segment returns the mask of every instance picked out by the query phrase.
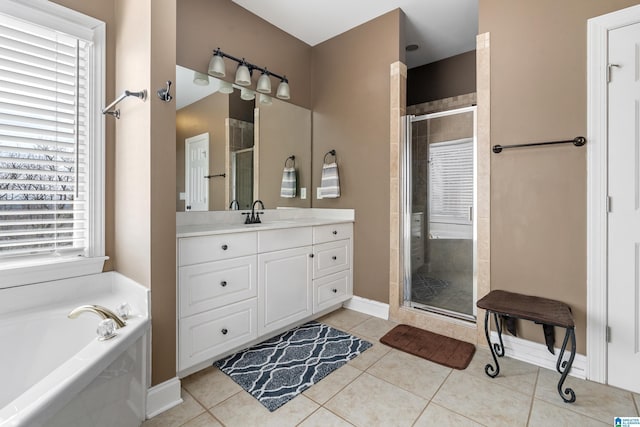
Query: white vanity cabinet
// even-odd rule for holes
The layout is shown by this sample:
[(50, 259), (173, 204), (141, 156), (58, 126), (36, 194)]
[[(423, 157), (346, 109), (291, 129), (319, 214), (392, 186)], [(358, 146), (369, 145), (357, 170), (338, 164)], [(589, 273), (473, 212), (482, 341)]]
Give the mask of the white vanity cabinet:
[(337, 308), (352, 296), (352, 256), (353, 224), (347, 223), (279, 228), (259, 227), (240, 232), (178, 237), (178, 374), (187, 375), (223, 356)]

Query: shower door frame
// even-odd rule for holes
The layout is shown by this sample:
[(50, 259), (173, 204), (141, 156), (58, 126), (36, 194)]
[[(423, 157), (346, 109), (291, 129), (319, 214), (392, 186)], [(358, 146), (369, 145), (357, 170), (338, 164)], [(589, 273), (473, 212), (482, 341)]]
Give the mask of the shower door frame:
[[(402, 299), (402, 306), (426, 311), (431, 313), (443, 315), (471, 322), (476, 322), (477, 312), (475, 301), (477, 301), (478, 273), (477, 246), (477, 184), (478, 177), (477, 164), (478, 152), (477, 141), (477, 106), (472, 106), (421, 115), (407, 115), (402, 118), (403, 124), (403, 138), (401, 151), (402, 155), (401, 162), (401, 236), (402, 240), (401, 249), (403, 294)], [(412, 203), (412, 190), (411, 169), (412, 161), (411, 152), (412, 130), (411, 125), (416, 122), (470, 112), (473, 112), (473, 197), (472, 220), (472, 250), (473, 268), (472, 278), (473, 294), (472, 315), (456, 312), (441, 308), (411, 301), (411, 225)], [(430, 219), (427, 214), (426, 223)]]

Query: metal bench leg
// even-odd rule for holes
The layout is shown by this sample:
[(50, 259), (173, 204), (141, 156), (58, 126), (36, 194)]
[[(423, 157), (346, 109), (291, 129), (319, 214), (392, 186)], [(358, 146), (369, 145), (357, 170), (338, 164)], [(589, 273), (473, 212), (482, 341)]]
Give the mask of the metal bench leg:
[(500, 339), (500, 344), (492, 344), (490, 337), (490, 323), (489, 310), (485, 310), (485, 336), (495, 364), (495, 369), (489, 362), (485, 367), (485, 373), (490, 377), (494, 378), (498, 375), (500, 370), (496, 354), (500, 356), (504, 355), (504, 347), (502, 343), (501, 333), (501, 329), (497, 321), (497, 316), (494, 312), (494, 318), (496, 322), (496, 326), (498, 330), (498, 334)]
[[(570, 370), (574, 360), (576, 351), (576, 341), (574, 328), (567, 328), (562, 347), (558, 357), (556, 368), (559, 373), (561, 373), (561, 377), (558, 383), (557, 389), (564, 402), (571, 403), (576, 401), (575, 393), (572, 389), (568, 387), (563, 391), (562, 388), (564, 382)], [(569, 339), (571, 339), (571, 343), (572, 347), (570, 356), (568, 361), (562, 361), (567, 345)]]

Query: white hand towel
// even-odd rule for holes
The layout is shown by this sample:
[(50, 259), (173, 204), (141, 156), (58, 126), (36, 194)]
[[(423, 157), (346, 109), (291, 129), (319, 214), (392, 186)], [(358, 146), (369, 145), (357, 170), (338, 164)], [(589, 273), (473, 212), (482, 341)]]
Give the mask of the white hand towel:
[(282, 182), (281, 187), (281, 192), (280, 196), (283, 198), (296, 198), (296, 190), (297, 184), (296, 171), (294, 167), (285, 167), (283, 170)]
[(340, 189), (338, 169), (338, 165), (334, 162), (335, 163), (324, 164), (323, 166), (321, 179), (320, 196), (322, 198), (336, 198), (340, 197)]

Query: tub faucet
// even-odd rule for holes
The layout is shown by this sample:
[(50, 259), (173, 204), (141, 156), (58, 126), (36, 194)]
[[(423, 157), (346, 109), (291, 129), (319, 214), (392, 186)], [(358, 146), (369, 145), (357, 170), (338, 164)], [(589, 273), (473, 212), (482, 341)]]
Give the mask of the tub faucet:
[(86, 312), (91, 312), (96, 314), (104, 319), (108, 318), (113, 320), (116, 324), (118, 328), (126, 326), (125, 321), (120, 318), (117, 314), (105, 307), (97, 305), (84, 305), (76, 308), (69, 312), (67, 316), (71, 319), (78, 317), (81, 313)]

